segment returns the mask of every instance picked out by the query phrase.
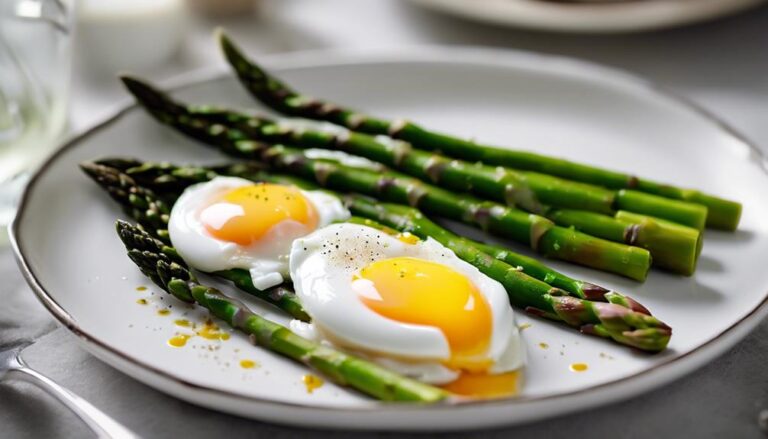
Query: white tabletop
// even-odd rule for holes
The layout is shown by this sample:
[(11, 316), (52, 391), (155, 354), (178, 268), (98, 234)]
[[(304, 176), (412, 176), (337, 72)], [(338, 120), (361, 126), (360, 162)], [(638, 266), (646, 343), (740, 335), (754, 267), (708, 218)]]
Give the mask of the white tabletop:
[[(497, 46), (578, 57), (622, 68), (646, 77), (705, 106), (768, 151), (768, 56), (768, 6), (709, 24), (645, 34), (594, 36), (542, 33), (487, 26), (433, 13), (403, 1), (385, 0), (266, 0), (257, 19), (192, 24), (185, 46), (177, 58), (156, 69), (134, 71), (158, 80), (213, 64), (223, 64), (210, 35), (216, 24), (222, 24), (253, 54), (324, 48), (369, 48), (432, 44)], [(630, 401), (531, 425), (483, 433), (488, 437), (537, 436), (642, 437), (762, 437), (757, 417), (768, 405), (768, 322), (764, 322), (751, 336), (710, 365), (673, 384)], [(138, 433), (147, 437), (210, 437), (217, 435), (279, 438), (311, 435), (308, 431), (268, 425), (198, 408), (156, 392), (95, 359), (77, 346), (72, 336), (55, 326), (40, 305), (35, 302), (15, 268), (9, 250), (0, 250), (0, 298), (0, 343), (20, 337), (42, 338), (24, 354), (31, 364), (90, 401)], [(40, 392), (18, 383), (0, 387), (0, 437), (87, 437), (87, 431), (74, 418)], [(72, 129), (84, 128), (126, 96), (111, 75), (93, 75), (83, 62), (76, 62), (72, 106)], [(360, 435), (323, 432), (310, 433), (319, 437)], [(473, 437), (468, 432), (456, 437)]]

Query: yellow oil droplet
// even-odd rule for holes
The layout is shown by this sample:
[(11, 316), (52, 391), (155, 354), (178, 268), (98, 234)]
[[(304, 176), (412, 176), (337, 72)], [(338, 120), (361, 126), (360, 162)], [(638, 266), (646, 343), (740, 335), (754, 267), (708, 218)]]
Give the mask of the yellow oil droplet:
[(244, 359), (240, 361), (240, 366), (245, 369), (251, 369), (256, 367), (258, 365), (255, 361), (247, 359)]
[(549, 347), (550, 346), (546, 343), (542, 342), (540, 342), (539, 345), (540, 348), (544, 349), (548, 349)]
[(306, 388), (307, 392), (311, 394), (315, 390), (319, 388), (324, 384), (324, 380), (317, 376), (310, 374), (302, 376), (302, 380)]
[(167, 344), (170, 346), (178, 348), (182, 347), (186, 345), (187, 341), (190, 337), (187, 335), (176, 335), (168, 340)]
[(221, 331), (219, 327), (210, 320), (205, 322), (203, 328), (197, 331), (197, 335), (209, 340), (227, 340), (230, 338), (230, 334), (226, 332)]
[(166, 316), (170, 314), (170, 310), (165, 308), (157, 311), (157, 314), (162, 316)]
[(143, 286), (140, 286), (136, 287), (136, 291), (146, 291), (147, 289), (147, 287), (142, 285)]
[(588, 369), (588, 365), (584, 363), (574, 363), (569, 366), (569, 369), (573, 372), (583, 372), (587, 370)]
[(518, 328), (521, 332), (522, 331), (531, 327), (532, 325), (529, 323), (526, 323), (519, 325)]
[(419, 242), (420, 238), (414, 235), (409, 232), (402, 232), (404, 233), (399, 233), (395, 235), (396, 238), (402, 242), (413, 245)]
[(175, 325), (182, 327), (190, 327), (191, 325), (191, 323), (186, 319), (178, 319), (174, 321)]
[(148, 301), (147, 300), (142, 298), (137, 300), (136, 303), (142, 305), (147, 305)]

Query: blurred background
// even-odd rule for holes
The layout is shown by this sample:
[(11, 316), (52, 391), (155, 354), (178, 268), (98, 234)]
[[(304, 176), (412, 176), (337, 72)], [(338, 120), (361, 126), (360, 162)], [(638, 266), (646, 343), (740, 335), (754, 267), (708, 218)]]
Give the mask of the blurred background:
[[(699, 103), (768, 152), (768, 56), (768, 7), (760, 0), (79, 0), (0, 0), (0, 226), (11, 219), (15, 200), (29, 172), (69, 134), (85, 129), (129, 100), (115, 76), (119, 72), (132, 72), (160, 82), (196, 69), (227, 69), (212, 38), (213, 29), (222, 25), (252, 56), (302, 50), (351, 49), (361, 51), (429, 45), (487, 46), (575, 57), (616, 67), (644, 77), (674, 93)], [(617, 411), (633, 411), (632, 419), (616, 417), (615, 425), (633, 422), (643, 432), (672, 423), (704, 438), (727, 433), (743, 438), (759, 434), (758, 415), (768, 424), (765, 375), (752, 373), (765, 367), (768, 325), (764, 323), (753, 335), (719, 361), (665, 389), (618, 406)], [(143, 410), (123, 398), (107, 398), (106, 393), (92, 390), (104, 386), (145, 393), (149, 399), (166, 405), (172, 411), (196, 414), (200, 435), (217, 433), (215, 420), (245, 433), (255, 423), (212, 413), (157, 394), (79, 351), (61, 330), (30, 355), (33, 363), (62, 383), (111, 411)], [(30, 402), (20, 393), (0, 393), (0, 423), (14, 432), (27, 432), (30, 437), (52, 431), (84, 432), (67, 416), (47, 416), (51, 425), (32, 427), (25, 421), (41, 410), (56, 415), (60, 409), (43, 398)], [(0, 323), (0, 331), (15, 331), (34, 339), (55, 329), (50, 318), (28, 292), (10, 295), (8, 306), (18, 310), (19, 325)], [(580, 414), (559, 421), (528, 427), (520, 432), (567, 436), (573, 431), (561, 427), (588, 427)], [(26, 289), (8, 250), (0, 249), (0, 272), (6, 293)], [(262, 434), (288, 438), (291, 430), (266, 426)], [(181, 420), (163, 419), (168, 432)], [(612, 421), (604, 417), (606, 432)]]
[[(574, 56), (629, 70), (696, 99), (748, 133), (765, 127), (760, 113), (768, 90), (768, 59), (763, 55), (768, 39), (768, 8), (725, 10), (736, 14), (713, 18), (702, 24), (672, 26), (656, 30), (599, 32), (599, 25), (592, 34), (588, 28), (578, 32), (536, 30), (516, 24), (489, 23), (425, 7), (426, 1), (380, 0), (265, 0), (247, 1), (183, 0), (125, 1), (137, 9), (144, 7), (146, 16), (133, 18), (128, 13), (115, 18), (124, 29), (113, 23), (101, 33), (99, 9), (122, 2), (115, 0), (89, 0), (81, 3), (80, 33), (75, 51), (72, 116), (75, 129), (99, 106), (113, 104), (116, 98), (124, 96), (114, 78), (114, 71), (129, 70), (161, 79), (193, 69), (224, 65), (212, 36), (212, 29), (223, 25), (253, 54), (337, 48), (371, 49), (434, 44), (492, 46)], [(610, 2), (604, 5), (587, 5), (595, 11), (586, 15), (599, 15), (598, 9), (648, 4), (681, 4), (684, 9), (694, 10), (712, 0), (645, 0)], [(583, 20), (585, 14), (567, 15), (568, 10), (584, 6), (543, 0), (522, 0), (522, 3), (537, 3), (560, 13), (562, 21)], [(457, 0), (472, 8), (501, 2), (497, 0)], [(190, 10), (192, 5), (207, 5), (207, 15)], [(88, 7), (90, 3), (101, 6), (91, 14)], [(513, 5), (520, 0), (500, 0)], [(632, 10), (622, 11), (619, 15), (631, 15)], [(727, 0), (719, 3), (737, 3), (741, 0)]]

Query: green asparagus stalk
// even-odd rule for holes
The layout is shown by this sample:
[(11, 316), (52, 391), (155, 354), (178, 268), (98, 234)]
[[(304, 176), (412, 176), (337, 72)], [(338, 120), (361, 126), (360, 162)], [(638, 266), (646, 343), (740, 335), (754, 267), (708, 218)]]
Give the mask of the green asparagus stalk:
[(553, 320), (557, 320), (578, 328), (584, 333), (612, 339), (616, 342), (648, 351), (659, 351), (665, 348), (671, 336), (671, 328), (662, 322), (644, 312), (644, 308), (638, 311), (632, 310), (633, 306), (624, 302), (625, 296), (615, 297), (616, 303), (595, 302), (570, 296), (563, 296), (553, 290), (543, 294), (534, 288), (520, 288), (520, 281), (511, 276), (514, 272), (510, 265), (482, 251), (472, 242), (446, 231), (425, 218), (418, 210), (400, 205), (377, 203), (358, 196), (351, 196), (346, 199), (350, 207), (355, 214), (374, 219), (388, 226), (401, 230), (409, 230), (417, 236), (431, 237), (454, 251), (457, 256), (475, 266), (486, 275), (500, 282), (506, 288), (512, 305), (525, 309), (528, 313)]
[(557, 209), (549, 212), (547, 217), (558, 224), (570, 226), (587, 234), (616, 242), (622, 242), (641, 247), (649, 251), (653, 258), (653, 265), (679, 274), (689, 276), (694, 274), (703, 243), (703, 235), (699, 230), (672, 222), (619, 210), (613, 218), (600, 214), (578, 210)]
[[(218, 175), (238, 176), (256, 181), (269, 181), (297, 185), (308, 189), (312, 184), (294, 177), (268, 174), (251, 164), (235, 164), (211, 168), (189, 167), (177, 167), (170, 164), (143, 163), (121, 159), (111, 159), (93, 163), (82, 163), (81, 168), (107, 191), (124, 209), (134, 219), (144, 221), (147, 213), (136, 206), (152, 206), (160, 204), (154, 190), (148, 190), (147, 186), (160, 189), (160, 194), (171, 200), (175, 200), (186, 187), (192, 184), (207, 181)], [(539, 275), (538, 280), (550, 280), (549, 284), (555, 287), (562, 285), (579, 297), (602, 301), (612, 300), (632, 307), (637, 310), (648, 313), (646, 309), (632, 299), (593, 284), (575, 281), (546, 267), (534, 259), (506, 252), (504, 259), (515, 267), (521, 266)], [(254, 288), (249, 273), (245, 270), (236, 269), (212, 273), (233, 282), (238, 288), (277, 306), (300, 320), (309, 321), (309, 318), (296, 297), (290, 289), (284, 287), (262, 291)], [(158, 221), (150, 228), (144, 228), (167, 238), (167, 207)], [(132, 176), (118, 169), (109, 167), (104, 164), (121, 167)], [(133, 177), (141, 178), (142, 185), (137, 184)], [(130, 192), (134, 197), (122, 195)], [(168, 251), (176, 251), (171, 247), (167, 247)]]
[(120, 205), (124, 212), (136, 221), (141, 229), (149, 233), (166, 244), (170, 246), (170, 239), (167, 229), (171, 208), (151, 191), (137, 185), (132, 178), (111, 168), (90, 163), (81, 163), (80, 168), (99, 185), (115, 201)]
[[(559, 225), (573, 228), (592, 236), (643, 248), (650, 251), (654, 266), (688, 276), (694, 273), (703, 243), (703, 236), (699, 230), (669, 221), (624, 211), (617, 211), (614, 217), (588, 211), (568, 209), (554, 209), (548, 208), (544, 216)], [(343, 164), (339, 160), (325, 159), (323, 160)], [(384, 172), (381, 168), (377, 172)]]
[(543, 174), (518, 171), (452, 159), (430, 152), (414, 149), (407, 143), (348, 131), (334, 132), (307, 129), (302, 126), (291, 126), (290, 122), (277, 123), (263, 118), (205, 107), (191, 108), (192, 113), (219, 123), (232, 125), (246, 133), (251, 139), (273, 143), (283, 143), (304, 148), (336, 149), (376, 161), (415, 177), (455, 190), (474, 193), (479, 196), (521, 208), (532, 213), (547, 215), (554, 211), (553, 207), (595, 212), (611, 216), (622, 210), (664, 218), (699, 230), (704, 228), (707, 212), (706, 207), (697, 204), (668, 199), (635, 191), (623, 190), (615, 191), (592, 185), (569, 181)]
[[(177, 167), (167, 163), (157, 164), (120, 159), (106, 159), (96, 164), (88, 163), (80, 164), (83, 169), (108, 191), (117, 187), (127, 192), (141, 193), (143, 198), (152, 201), (157, 198), (154, 190), (145, 189), (147, 186), (159, 189), (161, 194), (170, 200), (175, 200), (188, 185), (206, 181), (218, 175), (238, 176), (256, 181), (267, 181), (297, 185), (304, 188), (312, 187), (312, 184), (294, 177), (267, 174), (249, 164), (236, 164), (223, 166), (217, 168)], [(615, 300), (621, 297), (617, 302), (630, 306), (637, 310), (648, 313), (646, 309), (631, 299), (593, 284), (575, 281), (546, 267), (534, 259), (508, 252), (502, 253), (496, 252), (503, 255), (505, 262), (514, 263), (513, 267), (520, 266), (539, 275), (538, 280), (549, 280), (548, 284), (556, 287), (560, 284), (567, 287), (578, 297), (602, 301)], [(269, 293), (267, 300), (302, 320), (308, 321), (308, 317), (290, 290), (284, 289)], [(246, 270), (232, 270), (214, 273), (233, 282), (237, 287), (258, 297), (262, 297), (266, 294), (254, 288), (250, 276)], [(124, 197), (112, 197), (119, 203), (127, 206), (125, 210), (136, 219), (143, 219), (143, 212), (134, 209), (130, 203), (137, 201)], [(167, 214), (159, 230), (163, 233), (167, 223)], [(125, 169), (105, 168), (105, 163)], [(132, 177), (139, 177), (143, 184), (139, 186)]]
[(360, 217), (352, 217), (351, 221), (382, 230), (391, 228), (402, 233), (408, 232), (422, 239), (431, 237), (447, 247), (455, 251), (457, 255), (504, 285), (506, 276), (500, 274), (500, 264), (491, 271), (486, 258), (478, 258), (475, 251), (468, 252), (467, 248), (473, 248), (506, 264), (505, 271), (517, 269), (532, 277), (569, 293), (575, 297), (592, 301), (608, 302), (620, 305), (640, 313), (651, 315), (648, 309), (633, 299), (618, 292), (609, 290), (592, 283), (574, 279), (556, 271), (533, 259), (493, 245), (480, 243), (457, 235), (438, 225), (425, 217), (416, 209), (407, 206), (378, 202), (359, 195), (351, 194), (344, 196), (345, 202), (352, 212)]
[[(496, 169), (474, 165), (459, 165), (457, 161), (448, 161), (431, 154), (381, 143), (374, 139), (361, 134), (325, 132), (291, 128), (250, 116), (227, 111), (181, 105), (163, 93), (140, 81), (130, 78), (123, 78), (127, 85), (141, 103), (159, 119), (194, 137), (200, 133), (203, 126), (214, 127), (218, 130), (228, 126), (227, 133), (236, 134), (238, 139), (255, 137), (270, 141), (294, 141), (305, 147), (341, 147), (345, 151), (357, 154), (366, 154), (369, 158), (390, 163), (394, 161), (408, 167), (412, 174), (424, 180), (431, 179), (436, 175), (431, 169), (451, 170), (458, 167), (462, 169), (449, 175), (451, 181), (456, 181), (464, 189), (471, 187), (483, 191), (488, 195), (493, 193), (506, 194), (530, 211), (539, 212), (563, 227), (571, 227), (597, 237), (644, 248), (651, 251), (656, 266), (686, 275), (694, 274), (702, 238), (698, 230), (688, 230), (668, 222), (646, 217), (641, 221), (631, 222), (619, 219), (623, 211), (618, 212), (612, 217), (582, 210), (564, 209), (554, 209), (539, 202), (521, 181), (498, 183)], [(465, 178), (461, 175), (479, 175), (477, 179)], [(214, 132), (207, 137), (218, 136)], [(441, 184), (446, 179), (439, 179)]]
[(167, 259), (162, 252), (163, 243), (144, 232), (123, 221), (118, 221), (116, 226), (118, 234), (125, 245), (129, 256), (142, 272), (161, 288), (178, 299), (188, 303), (196, 303), (233, 327), (249, 335), (252, 342), (271, 351), (306, 365), (341, 385), (348, 386), (376, 398), (387, 401), (405, 401), (425, 403), (436, 403), (450, 398), (446, 391), (402, 376), (374, 364), (298, 336), (285, 327), (264, 318), (254, 313), (239, 301), (213, 288), (200, 284), (189, 270), (182, 265)]
[(650, 267), (651, 257), (647, 250), (603, 240), (569, 229), (556, 226), (548, 219), (494, 203), (481, 201), (467, 195), (461, 196), (415, 179), (391, 173), (352, 168), (308, 157), (300, 151), (280, 145), (276, 146), (246, 140), (247, 136), (241, 131), (195, 117), (183, 107), (167, 99), (161, 94), (152, 94), (141, 101), (157, 119), (192, 137), (217, 147), (229, 154), (243, 158), (258, 160), (275, 168), (315, 181), (325, 187), (343, 191), (352, 190), (379, 197), (391, 202), (416, 206), (431, 214), (443, 216), (470, 224), (530, 246), (544, 255), (615, 273), (637, 280), (644, 280)]
[[(127, 214), (141, 225), (142, 230), (165, 243), (164, 252), (173, 256), (173, 262), (183, 264), (182, 260), (176, 253), (175, 249), (171, 247), (167, 227), (170, 212), (166, 204), (157, 197), (152, 191), (138, 185), (132, 178), (116, 169), (93, 163), (81, 163), (81, 169), (111, 196), (123, 209)], [(238, 269), (218, 271), (210, 274), (229, 280), (240, 289), (285, 311), (294, 318), (304, 321), (309, 321), (309, 316), (304, 310), (295, 293), (285, 285), (281, 285), (263, 290), (255, 288), (248, 270)]]
[[(369, 214), (406, 230), (411, 230), (423, 237), (432, 236), (456, 252), (459, 257), (474, 265), (488, 276), (499, 281), (509, 293), (511, 302), (534, 315), (566, 323), (579, 329), (585, 333), (612, 339), (616, 342), (649, 351), (663, 350), (671, 336), (671, 328), (649, 315), (644, 307), (626, 296), (603, 289), (601, 299), (611, 303), (598, 302), (567, 296), (574, 300), (566, 299), (566, 292), (531, 277), (505, 262), (482, 252), (470, 241), (452, 234), (423, 217), (417, 210), (403, 206), (372, 203), (358, 196), (347, 198), (359, 212)], [(602, 287), (595, 287), (591, 291), (596, 294)], [(138, 248), (145, 248), (134, 244)]]
[(109, 167), (129, 177), (139, 186), (150, 190), (156, 195), (166, 200), (168, 204), (172, 205), (185, 189), (192, 185), (207, 182), (218, 176), (229, 176), (238, 177), (257, 182), (268, 182), (295, 186), (305, 190), (319, 190), (320, 186), (312, 182), (287, 174), (270, 173), (264, 164), (252, 161), (234, 162), (218, 165), (199, 166), (195, 165), (179, 165), (168, 162), (143, 161), (131, 158), (117, 157), (108, 157), (93, 161), (94, 164)]
[(530, 212), (545, 215), (555, 206), (561, 208), (586, 210), (614, 216), (616, 210), (625, 210), (667, 219), (698, 229), (704, 229), (707, 213), (705, 206), (628, 190), (615, 191), (592, 185), (570, 181), (539, 173), (518, 171), (448, 158), (442, 155), (413, 148), (409, 143), (344, 130), (340, 131), (314, 130), (286, 122), (279, 123), (263, 118), (207, 107), (190, 108), (191, 112), (210, 121), (234, 126), (246, 133), (251, 139), (273, 143), (283, 143), (305, 148), (335, 149), (374, 160), (418, 178), (455, 190), (474, 193), (485, 198), (520, 207)]
[[(571, 278), (546, 266), (535, 259), (508, 250), (500, 247), (481, 243), (458, 236), (423, 217), (416, 223), (409, 221), (418, 214), (414, 212), (408, 215), (400, 215), (398, 222), (387, 221), (388, 225), (399, 232), (409, 232), (424, 239), (430, 236), (441, 236), (440, 242), (447, 246), (454, 240), (463, 239), (468, 244), (516, 268), (520, 268), (526, 274), (580, 298), (617, 303), (639, 312), (650, 313), (647, 309), (631, 298), (592, 283)], [(188, 166), (179, 166), (168, 163), (146, 162), (116, 158), (100, 159), (97, 163), (115, 166), (142, 185), (162, 194), (170, 194), (170, 199), (174, 199), (187, 187), (193, 184), (208, 181), (218, 175), (236, 176), (254, 181), (265, 181), (293, 185), (310, 190), (319, 188), (314, 184), (288, 175), (265, 172), (263, 166), (257, 163), (239, 163), (208, 167)], [(359, 208), (366, 205), (364, 197), (334, 193), (337, 197), (345, 199), (352, 210), (366, 217), (362, 224), (384, 230), (384, 226), (378, 223), (379, 216), (365, 215), (372, 211)], [(381, 209), (391, 206), (388, 211), (397, 211), (404, 208), (381, 203)], [(349, 222), (357, 222), (354, 217)]]
[[(245, 57), (241, 50), (224, 34), (220, 32), (219, 37), (222, 50), (243, 84), (253, 96), (271, 108), (289, 115), (331, 122), (364, 133), (388, 136), (406, 141), (420, 149), (440, 152), (454, 158), (529, 171), (534, 174), (547, 174), (575, 181), (601, 186), (620, 191), (616, 195), (618, 208), (628, 210), (649, 208), (644, 204), (654, 200), (640, 196), (637, 192), (699, 204), (707, 208), (706, 224), (710, 227), (735, 231), (741, 215), (741, 204), (691, 189), (684, 189), (627, 174), (525, 151), (514, 150), (485, 145), (453, 136), (428, 130), (409, 121), (380, 119), (363, 114), (351, 109), (300, 94)], [(664, 218), (660, 213), (637, 210), (637, 212)], [(660, 212), (670, 213), (662, 202)], [(696, 224), (682, 223), (692, 226)]]

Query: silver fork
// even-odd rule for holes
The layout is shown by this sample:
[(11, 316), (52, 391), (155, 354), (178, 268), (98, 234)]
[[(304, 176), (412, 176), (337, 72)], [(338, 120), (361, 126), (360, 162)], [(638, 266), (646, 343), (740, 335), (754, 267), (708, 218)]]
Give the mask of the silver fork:
[(76, 415), (100, 438), (124, 438), (129, 439), (138, 438), (138, 436), (80, 397), (56, 383), (52, 380), (29, 367), (21, 357), (21, 353), (24, 348), (31, 344), (30, 342), (23, 342), (6, 347), (0, 353), (0, 382), (6, 379), (15, 378), (33, 384), (56, 398)]

